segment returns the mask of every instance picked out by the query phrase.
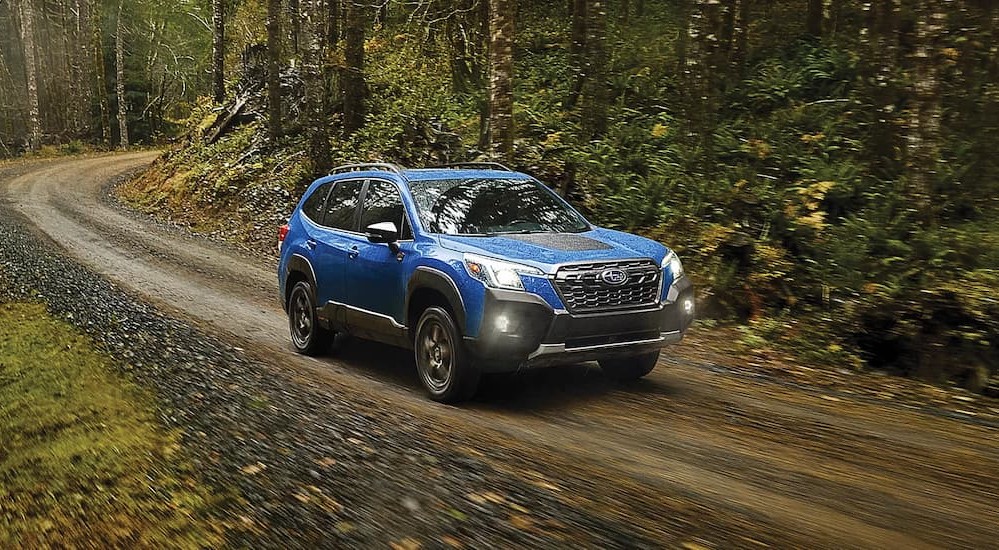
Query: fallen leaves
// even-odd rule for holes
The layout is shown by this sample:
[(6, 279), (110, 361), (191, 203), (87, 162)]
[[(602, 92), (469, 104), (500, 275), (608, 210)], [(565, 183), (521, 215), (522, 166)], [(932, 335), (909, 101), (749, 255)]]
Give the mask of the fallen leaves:
[(399, 541), (389, 543), (392, 550), (419, 550), (422, 546), (419, 542), (411, 538), (407, 537)]
[(265, 464), (258, 462), (257, 463), (245, 466), (241, 470), (243, 474), (248, 475), (255, 475), (265, 470), (267, 467)]

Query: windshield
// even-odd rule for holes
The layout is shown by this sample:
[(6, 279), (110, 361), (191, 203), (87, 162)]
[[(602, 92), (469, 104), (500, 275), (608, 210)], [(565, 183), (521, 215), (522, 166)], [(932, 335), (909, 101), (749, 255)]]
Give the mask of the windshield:
[(581, 216), (542, 184), (534, 180), (520, 179), (464, 179), (413, 181), (409, 184), (424, 227), (428, 232), (455, 235), (490, 235), (508, 233), (557, 232), (570, 233), (586, 231), (590, 227)]

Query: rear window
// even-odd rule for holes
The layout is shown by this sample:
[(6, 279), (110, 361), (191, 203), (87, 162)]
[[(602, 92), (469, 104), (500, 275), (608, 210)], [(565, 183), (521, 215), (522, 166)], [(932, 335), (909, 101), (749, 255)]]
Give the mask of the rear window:
[(307, 198), (302, 207), (302, 213), (312, 221), (318, 224), (322, 224), (322, 215), (326, 197), (332, 186), (332, 182), (327, 182), (319, 187)]

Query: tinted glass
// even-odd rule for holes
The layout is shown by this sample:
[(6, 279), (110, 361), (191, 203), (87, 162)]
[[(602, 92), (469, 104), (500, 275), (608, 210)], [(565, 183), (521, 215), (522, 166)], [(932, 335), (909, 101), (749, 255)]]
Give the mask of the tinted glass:
[(404, 208), (399, 190), (392, 184), (384, 181), (374, 180), (369, 182), (363, 205), (361, 217), (361, 226), (362, 230), (372, 224), (383, 222), (393, 222), (400, 231), (401, 238), (411, 238), (404, 235), (406, 228)]
[(430, 232), (448, 234), (486, 234), (548, 232), (582, 232), (590, 228), (579, 214), (556, 197), (553, 192), (535, 180), (489, 179), (450, 179), (440, 180), (414, 181), (409, 184), (424, 227)]
[(322, 216), (323, 208), (327, 194), (332, 186), (332, 182), (328, 182), (319, 187), (307, 198), (302, 207), (302, 212), (312, 221), (318, 223), (322, 223)]
[(324, 225), (334, 228), (352, 231), (356, 230), (355, 219), (363, 181), (344, 181), (336, 184), (326, 202), (326, 212), (324, 218)]

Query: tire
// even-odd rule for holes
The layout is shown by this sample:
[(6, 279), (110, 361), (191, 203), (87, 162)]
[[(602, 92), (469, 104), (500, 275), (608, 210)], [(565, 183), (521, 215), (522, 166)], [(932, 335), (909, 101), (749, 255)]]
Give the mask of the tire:
[(429, 307), (422, 314), (417, 324), (414, 345), (414, 353), (420, 378), (431, 399), (443, 403), (453, 404), (469, 399), (474, 395), (481, 373), (471, 365), (467, 356), (461, 334), (448, 311), (440, 307)]
[(333, 338), (333, 333), (319, 326), (316, 311), (314, 292), (309, 282), (301, 281), (294, 286), (289, 299), (288, 311), (289, 325), (291, 340), (296, 352), (309, 356), (317, 356), (327, 351)]
[(653, 352), (634, 356), (620, 358), (600, 360), (599, 363), (604, 373), (611, 378), (618, 381), (625, 382), (637, 380), (649, 374), (655, 367), (658, 361), (661, 352), (658, 350)]

